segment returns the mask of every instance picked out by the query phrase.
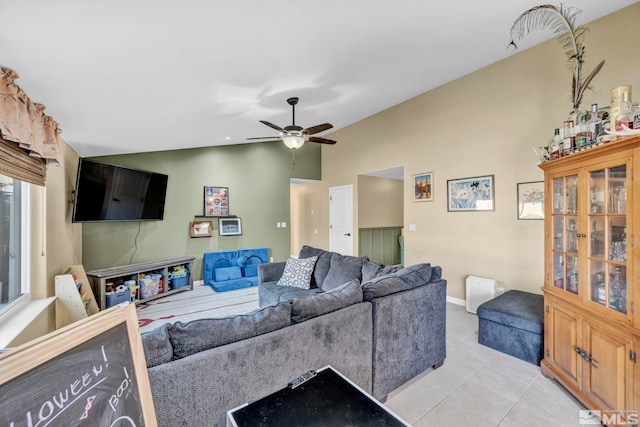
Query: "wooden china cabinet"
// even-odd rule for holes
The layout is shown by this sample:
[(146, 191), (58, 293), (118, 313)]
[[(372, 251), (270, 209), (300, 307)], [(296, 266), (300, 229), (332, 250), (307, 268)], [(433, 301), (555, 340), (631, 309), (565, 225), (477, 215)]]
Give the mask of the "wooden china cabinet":
[(640, 409), (640, 367), (637, 360), (640, 347), (640, 135), (611, 142), (541, 164), (545, 178), (545, 256), (544, 297), (545, 302), (544, 359), (541, 364), (542, 373), (559, 381), (590, 409), (605, 411), (620, 411), (620, 418), (632, 420)]

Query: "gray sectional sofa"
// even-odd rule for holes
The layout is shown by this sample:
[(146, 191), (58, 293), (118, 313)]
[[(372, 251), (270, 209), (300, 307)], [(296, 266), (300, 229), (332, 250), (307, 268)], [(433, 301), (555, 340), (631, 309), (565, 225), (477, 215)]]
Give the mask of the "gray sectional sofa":
[[(445, 357), (446, 281), (441, 278), (441, 268), (425, 264), (389, 269), (364, 259), (360, 260), (305, 246), (300, 255), (319, 252), (316, 269), (328, 266), (325, 272), (314, 271), (320, 281), (299, 295), (288, 298), (277, 283), (259, 282), (262, 307), (251, 313), (218, 319), (201, 319), (186, 323), (167, 324), (142, 335), (156, 415), (160, 426), (226, 426), (226, 411), (247, 402), (255, 401), (286, 386), (290, 380), (310, 370), (331, 365), (378, 399), (384, 400), (387, 394), (426, 369), (441, 366)], [(336, 282), (345, 279), (344, 270), (330, 272), (331, 260), (335, 256), (334, 267), (344, 260), (354, 273), (353, 263), (362, 263), (359, 272), (344, 283)], [(261, 265), (259, 275), (260, 280), (284, 268), (277, 263)], [(279, 299), (268, 304), (263, 298), (275, 298)], [(334, 283), (324, 283), (328, 276)], [(268, 296), (263, 288), (270, 289)]]

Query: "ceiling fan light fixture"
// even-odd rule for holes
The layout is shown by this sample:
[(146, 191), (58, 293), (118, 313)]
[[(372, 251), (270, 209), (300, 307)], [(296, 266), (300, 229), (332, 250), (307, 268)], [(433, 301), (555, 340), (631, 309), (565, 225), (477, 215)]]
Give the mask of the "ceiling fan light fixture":
[(290, 149), (297, 149), (303, 146), (303, 145), (305, 141), (304, 137), (295, 135), (290, 135), (282, 138), (282, 140), (286, 147)]

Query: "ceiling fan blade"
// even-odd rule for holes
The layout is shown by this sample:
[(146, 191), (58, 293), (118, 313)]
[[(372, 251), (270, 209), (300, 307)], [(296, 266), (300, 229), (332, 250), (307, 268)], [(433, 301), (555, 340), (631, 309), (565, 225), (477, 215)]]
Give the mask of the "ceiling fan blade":
[(283, 133), (285, 133), (285, 130), (278, 126), (267, 121), (261, 120), (260, 121), (260, 122), (270, 127)]
[(324, 138), (311, 136), (308, 140), (309, 142), (313, 142), (318, 143), (327, 144), (331, 145), (336, 144), (337, 141)]
[(266, 139), (273, 140), (281, 140), (281, 138), (277, 136), (267, 136), (263, 137), (254, 137), (246, 138), (246, 140), (262, 140)]
[(328, 123), (325, 123), (310, 127), (309, 127), (303, 130), (302, 132), (308, 135), (312, 135), (332, 128), (333, 126), (332, 124)]

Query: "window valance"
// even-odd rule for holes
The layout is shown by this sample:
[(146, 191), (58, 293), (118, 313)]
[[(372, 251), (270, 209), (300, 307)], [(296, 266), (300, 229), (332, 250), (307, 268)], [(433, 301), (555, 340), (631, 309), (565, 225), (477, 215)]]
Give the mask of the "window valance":
[(44, 185), (47, 163), (60, 163), (60, 147), (58, 123), (52, 118), (43, 113), (46, 107), (42, 104), (32, 102), (24, 92), (14, 81), (20, 76), (12, 70), (0, 67), (0, 173), (38, 185)]

